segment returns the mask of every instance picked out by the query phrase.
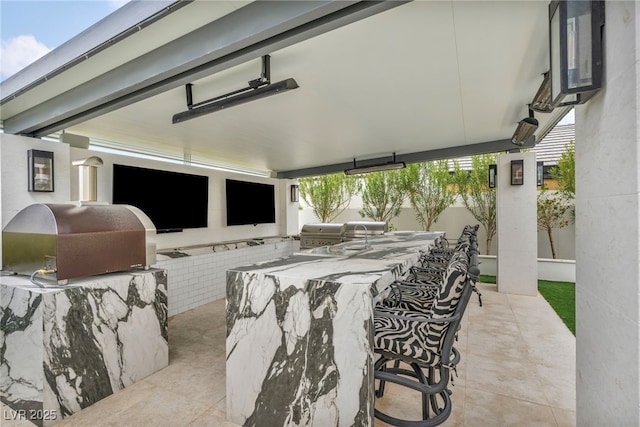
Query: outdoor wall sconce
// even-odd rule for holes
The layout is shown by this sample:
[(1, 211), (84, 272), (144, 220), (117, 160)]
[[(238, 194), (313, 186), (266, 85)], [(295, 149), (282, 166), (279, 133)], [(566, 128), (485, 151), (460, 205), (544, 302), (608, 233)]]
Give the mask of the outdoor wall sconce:
[(495, 164), (490, 164), (488, 167), (488, 187), (491, 188), (495, 188), (496, 186), (497, 169), (497, 165)]
[(28, 151), (28, 192), (54, 192), (54, 153), (52, 152), (32, 149)]
[(536, 168), (537, 186), (543, 186), (544, 184), (544, 162), (542, 161), (538, 161), (536, 165)]
[(538, 127), (538, 121), (539, 120), (535, 119), (533, 110), (529, 107), (529, 117), (524, 118), (519, 122), (517, 127), (511, 139), (512, 143), (519, 146), (524, 146), (534, 134)]
[(523, 179), (524, 173), (524, 162), (521, 158), (521, 160), (511, 160), (511, 185), (523, 185), (524, 181)]
[(291, 185), (290, 190), (290, 198), (291, 202), (299, 202), (299, 186), (297, 185)]
[(551, 103), (552, 107), (581, 104), (591, 98), (602, 86), (603, 65), (602, 32), (604, 24), (604, 1), (600, 0), (553, 0), (549, 6), (549, 27), (551, 76), (550, 80), (551, 92)]

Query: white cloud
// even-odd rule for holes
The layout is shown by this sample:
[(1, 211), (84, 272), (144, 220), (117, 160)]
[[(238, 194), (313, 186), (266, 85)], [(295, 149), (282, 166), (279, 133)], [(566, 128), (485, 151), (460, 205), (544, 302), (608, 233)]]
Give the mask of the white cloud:
[(39, 41), (32, 35), (21, 35), (7, 40), (3, 40), (0, 45), (0, 76), (4, 79), (14, 74), (27, 66), (50, 51), (51, 49)]

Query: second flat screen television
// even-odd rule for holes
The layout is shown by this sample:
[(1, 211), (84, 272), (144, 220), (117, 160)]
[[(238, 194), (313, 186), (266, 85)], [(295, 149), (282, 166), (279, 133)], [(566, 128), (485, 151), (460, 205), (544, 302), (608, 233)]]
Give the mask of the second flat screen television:
[(274, 185), (251, 182), (226, 179), (226, 200), (227, 226), (239, 225), (275, 223), (275, 196)]

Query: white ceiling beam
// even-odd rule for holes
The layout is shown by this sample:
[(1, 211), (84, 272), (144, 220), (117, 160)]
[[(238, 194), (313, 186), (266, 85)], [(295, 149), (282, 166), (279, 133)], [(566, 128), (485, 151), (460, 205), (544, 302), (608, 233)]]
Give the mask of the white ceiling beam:
[[(517, 146), (512, 143), (510, 139), (499, 140), (467, 145), (463, 145), (432, 150), (405, 154), (396, 154), (395, 159), (396, 162), (414, 163), (446, 159), (452, 159), (466, 156), (491, 153), (503, 152), (515, 149), (530, 148), (534, 146), (536, 142), (535, 136), (531, 136), (529, 140), (522, 146)], [(327, 165), (303, 169), (276, 172), (275, 177), (277, 178), (294, 179), (309, 176), (315, 176), (341, 172), (354, 167), (354, 163), (338, 163), (340, 164)], [(362, 167), (385, 163), (391, 159), (392, 153), (389, 156), (380, 158), (357, 160), (358, 167)]]

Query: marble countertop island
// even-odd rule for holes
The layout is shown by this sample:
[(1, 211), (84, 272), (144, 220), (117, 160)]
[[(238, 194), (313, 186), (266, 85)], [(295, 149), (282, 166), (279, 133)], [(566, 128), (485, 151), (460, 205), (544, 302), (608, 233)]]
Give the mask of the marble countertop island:
[(151, 269), (129, 271), (77, 279), (66, 285), (37, 286), (24, 276), (0, 276), (0, 398), (11, 410), (3, 414), (3, 420), (27, 420), (38, 426), (50, 426), (168, 365), (167, 280), (166, 270)]
[(373, 426), (374, 391), (373, 368), (373, 306), (392, 282), (417, 262), (420, 249), (427, 249), (442, 232), (396, 232), (361, 240), (308, 250), (286, 258), (233, 269), (227, 272), (227, 357), (226, 364), (227, 416), (230, 421), (247, 426)]

